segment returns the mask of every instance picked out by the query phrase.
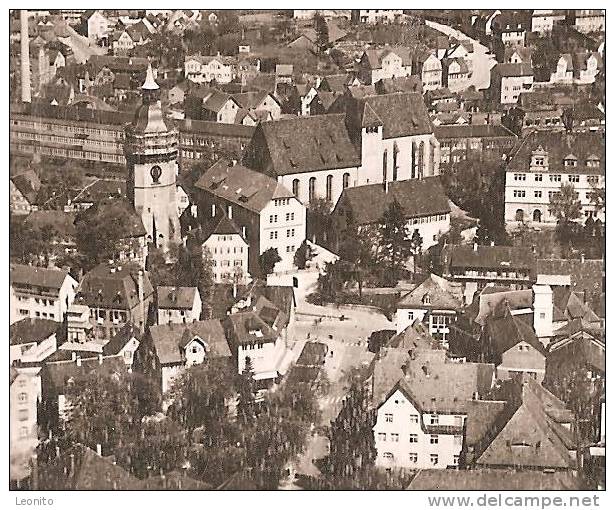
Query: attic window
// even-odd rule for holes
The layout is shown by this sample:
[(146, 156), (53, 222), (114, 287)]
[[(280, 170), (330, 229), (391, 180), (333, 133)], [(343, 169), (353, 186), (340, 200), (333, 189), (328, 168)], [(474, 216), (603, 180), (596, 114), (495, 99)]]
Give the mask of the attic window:
[(322, 153), (318, 154), (320, 155), (320, 160), (321, 158), (322, 163), (326, 163), (326, 160), (323, 154)]
[(577, 158), (573, 155), (568, 155), (564, 160), (564, 166), (567, 167), (576, 167), (577, 165)]
[(336, 153), (335, 155), (337, 162), (342, 162), (343, 160), (342, 156)]
[(432, 304), (431, 303), (430, 295), (429, 294), (425, 294), (422, 299), (423, 304), (428, 305)]
[(589, 156), (586, 162), (586, 166), (588, 167), (595, 168), (599, 167), (600, 163), (600, 159), (596, 156), (594, 155), (590, 155), (592, 156)]
[(287, 149), (290, 149), (290, 147), (287, 141), (284, 139), (282, 142), (284, 147)]
[(289, 158), (289, 162), (291, 166), (291, 167), (296, 168), (297, 166), (296, 162), (291, 158)]

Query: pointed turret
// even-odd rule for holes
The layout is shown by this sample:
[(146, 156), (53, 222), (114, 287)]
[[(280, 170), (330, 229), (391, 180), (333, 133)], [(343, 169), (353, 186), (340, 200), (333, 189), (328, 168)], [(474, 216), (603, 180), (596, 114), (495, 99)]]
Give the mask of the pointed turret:
[(141, 88), (144, 90), (158, 90), (159, 86), (156, 82), (154, 76), (152, 67), (149, 61), (146, 74), (146, 78)]

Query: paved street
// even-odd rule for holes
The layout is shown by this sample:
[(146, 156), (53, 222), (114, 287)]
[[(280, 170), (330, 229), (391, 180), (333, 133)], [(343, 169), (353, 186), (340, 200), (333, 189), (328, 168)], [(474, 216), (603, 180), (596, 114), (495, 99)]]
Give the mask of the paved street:
[(490, 84), (490, 71), (497, 63), (494, 57), (489, 55), (489, 50), (477, 41), (469, 37), (464, 33), (449, 26), (427, 20), (426, 24), (435, 29), (450, 37), (454, 37), (460, 40), (469, 40), (473, 42), (474, 46), (474, 52), (472, 61), (473, 65), (473, 73), (468, 85), (473, 85), (479, 90), (488, 88)]

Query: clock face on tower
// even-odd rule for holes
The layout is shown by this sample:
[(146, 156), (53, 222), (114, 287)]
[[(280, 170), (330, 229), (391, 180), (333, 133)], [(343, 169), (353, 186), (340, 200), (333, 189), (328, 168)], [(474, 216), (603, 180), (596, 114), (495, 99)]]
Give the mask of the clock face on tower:
[(161, 168), (157, 165), (156, 165), (151, 168), (150, 172), (151, 178), (152, 176), (153, 183), (159, 183), (159, 179), (162, 173), (162, 172)]

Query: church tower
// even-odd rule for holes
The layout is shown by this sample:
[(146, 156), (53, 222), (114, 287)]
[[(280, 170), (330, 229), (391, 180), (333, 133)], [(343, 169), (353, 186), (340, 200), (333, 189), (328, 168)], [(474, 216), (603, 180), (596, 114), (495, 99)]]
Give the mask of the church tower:
[(148, 236), (148, 241), (166, 252), (170, 242), (178, 242), (180, 238), (180, 230), (176, 197), (176, 178), (178, 174), (177, 152), (178, 132), (165, 121), (159, 96), (159, 87), (154, 78), (151, 63), (148, 67), (145, 81), (142, 87), (142, 105), (137, 109), (133, 122), (126, 127), (124, 148), (128, 169), (127, 194), (136, 211), (141, 217)]

